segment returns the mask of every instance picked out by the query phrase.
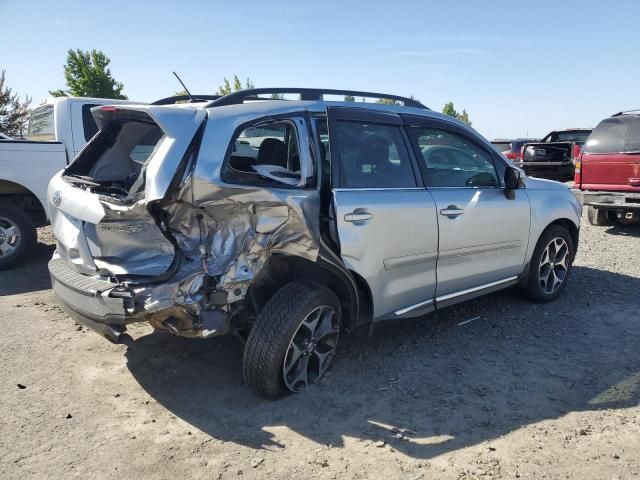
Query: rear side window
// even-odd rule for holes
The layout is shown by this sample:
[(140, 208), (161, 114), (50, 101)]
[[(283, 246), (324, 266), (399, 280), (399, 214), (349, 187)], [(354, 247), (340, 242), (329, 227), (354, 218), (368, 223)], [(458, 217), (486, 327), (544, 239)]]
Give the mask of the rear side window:
[(344, 188), (409, 188), (417, 186), (411, 162), (401, 131), (397, 126), (363, 123), (352, 121), (338, 121), (336, 125), (337, 145), (337, 152), (339, 167), (340, 186)]
[(29, 117), (27, 139), (33, 141), (55, 141), (54, 115), (54, 110), (53, 105), (44, 105), (33, 110)]
[(242, 130), (231, 143), (228, 156), (223, 170), (222, 177), (225, 182), (260, 186), (277, 187), (283, 188), (301, 186), (303, 174), (301, 166), (299, 141), (297, 129), (293, 121), (287, 120), (277, 120), (258, 123)]
[(84, 135), (85, 140), (88, 141), (97, 133), (98, 127), (92, 114), (90, 109), (98, 105), (92, 104), (84, 104), (82, 107), (82, 119)]
[(426, 165), (429, 186), (434, 187), (496, 187), (500, 185), (491, 155), (483, 149), (477, 146), (462, 135), (446, 130), (438, 128), (420, 127), (412, 127), (411, 131)]
[(623, 115), (609, 118), (601, 122), (594, 130), (585, 144), (584, 153), (593, 153), (597, 154), (612, 153), (636, 153), (640, 152), (640, 116), (636, 115)]

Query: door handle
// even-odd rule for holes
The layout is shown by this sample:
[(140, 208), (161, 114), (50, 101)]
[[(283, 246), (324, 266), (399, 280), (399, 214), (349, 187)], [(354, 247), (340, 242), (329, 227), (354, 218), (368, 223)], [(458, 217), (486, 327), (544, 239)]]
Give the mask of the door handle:
[(464, 214), (464, 210), (463, 210), (458, 207), (454, 205), (450, 205), (446, 208), (440, 210), (440, 214), (447, 217), (451, 219), (453, 219), (460, 215)]
[(344, 221), (358, 224), (372, 219), (374, 215), (366, 210), (361, 208), (357, 208), (352, 212), (344, 215)]

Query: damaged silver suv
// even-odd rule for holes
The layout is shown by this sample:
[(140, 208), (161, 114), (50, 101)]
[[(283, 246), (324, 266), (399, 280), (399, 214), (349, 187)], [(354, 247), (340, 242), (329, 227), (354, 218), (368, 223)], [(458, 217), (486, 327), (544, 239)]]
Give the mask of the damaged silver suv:
[[(148, 321), (154, 328), (180, 336), (201, 338), (233, 333), (246, 339), (243, 372), (245, 383), (267, 398), (304, 390), (324, 374), (335, 352), (339, 335), (380, 320), (413, 317), (519, 283), (533, 301), (542, 302), (556, 298), (566, 286), (577, 246), (581, 205), (564, 184), (529, 178), (508, 163), (492, 145), (465, 124), (430, 110), (413, 99), (365, 92), (281, 88), (246, 90), (205, 102), (194, 99), (192, 103), (102, 106), (92, 110), (100, 130), (73, 162), (51, 180), (47, 196), (58, 247), (49, 265), (53, 287), (62, 304), (77, 319), (113, 342), (122, 341), (127, 324)], [(345, 95), (392, 99), (394, 104), (338, 102)], [(274, 100), (264, 97), (273, 93), (296, 98)]]

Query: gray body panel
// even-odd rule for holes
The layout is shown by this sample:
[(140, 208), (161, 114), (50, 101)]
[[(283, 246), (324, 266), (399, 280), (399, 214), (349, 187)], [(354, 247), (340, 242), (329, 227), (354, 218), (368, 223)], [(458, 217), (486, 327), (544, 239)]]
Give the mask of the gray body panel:
[[(527, 193), (524, 189), (515, 191), (515, 198), (507, 199), (503, 188), (432, 188), (431, 192), (435, 200), (439, 214), (439, 241), (440, 245), (437, 270), (438, 282), (436, 294), (438, 297), (481, 285), (518, 275), (522, 272), (529, 239), (530, 208)], [(455, 217), (441, 214), (452, 206), (456, 207), (463, 212)]]
[[(433, 299), (436, 287), (436, 266), (438, 242), (438, 230), (435, 204), (429, 192), (422, 188), (411, 189), (357, 190), (338, 189), (334, 191), (342, 258), (348, 268), (362, 276), (367, 282), (374, 298), (373, 313), (374, 318), (395, 317), (394, 312)], [(368, 220), (352, 222), (345, 221), (345, 216), (357, 210), (370, 214), (372, 218)]]

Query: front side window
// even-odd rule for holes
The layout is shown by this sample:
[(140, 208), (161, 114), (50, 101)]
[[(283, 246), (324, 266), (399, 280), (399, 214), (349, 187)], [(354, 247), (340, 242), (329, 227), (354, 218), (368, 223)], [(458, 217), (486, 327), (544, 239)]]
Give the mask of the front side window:
[(55, 141), (54, 115), (54, 109), (53, 105), (44, 105), (33, 110), (29, 117), (27, 139), (33, 141)]
[(593, 153), (597, 154), (612, 153), (640, 153), (640, 116), (636, 115), (622, 115), (609, 118), (601, 122), (594, 130), (585, 145), (585, 153)]
[(337, 152), (339, 167), (340, 186), (346, 188), (407, 188), (416, 187), (416, 181), (408, 152), (400, 129), (396, 126), (364, 123), (353, 121), (336, 121)]
[(259, 123), (243, 129), (232, 142), (223, 175), (224, 180), (233, 183), (281, 187), (301, 185), (303, 175), (301, 165), (299, 144), (297, 130), (293, 122), (288, 120), (280, 120)]
[(444, 129), (424, 127), (411, 127), (410, 129), (426, 166), (428, 185), (432, 187), (499, 187), (499, 182), (491, 155), (461, 135)]

